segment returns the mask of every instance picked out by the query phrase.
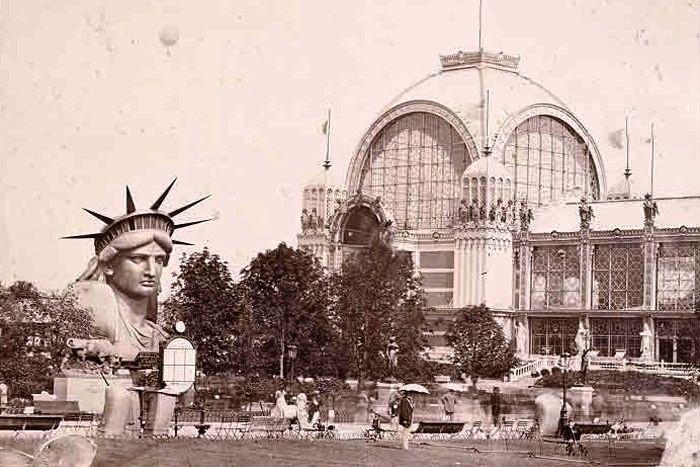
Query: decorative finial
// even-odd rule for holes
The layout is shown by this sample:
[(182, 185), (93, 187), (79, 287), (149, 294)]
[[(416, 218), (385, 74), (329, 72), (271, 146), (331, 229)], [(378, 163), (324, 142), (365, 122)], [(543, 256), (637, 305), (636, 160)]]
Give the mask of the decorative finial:
[(324, 133), (327, 138), (326, 153), (326, 157), (322, 165), (326, 170), (330, 169), (331, 165), (329, 149), (330, 136), (331, 124), (331, 112), (330, 107), (328, 110), (327, 119), (324, 125)]

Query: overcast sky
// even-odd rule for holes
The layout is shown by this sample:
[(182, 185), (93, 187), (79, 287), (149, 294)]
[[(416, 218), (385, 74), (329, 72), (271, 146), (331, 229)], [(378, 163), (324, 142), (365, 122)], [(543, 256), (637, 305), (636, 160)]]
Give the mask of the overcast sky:
[[(439, 68), (438, 55), (477, 48), (478, 0), (408, 1), (139, 1), (0, 0), (0, 281), (31, 280), (43, 288), (62, 288), (82, 271), (93, 253), (91, 240), (59, 240), (60, 236), (98, 231), (102, 224), (80, 210), (83, 206), (114, 217), (125, 212), (124, 185), (129, 185), (138, 206), (147, 207), (176, 175), (179, 179), (163, 208), (171, 210), (208, 193), (213, 197), (178, 217), (179, 222), (215, 216), (219, 220), (178, 231), (175, 238), (196, 243), (197, 247), (176, 247), (175, 256), (206, 245), (229, 261), (234, 274), (256, 254), (283, 241), (296, 244), (303, 183), (320, 170), (326, 143), (319, 131), (328, 106), (332, 107), (331, 151), (335, 170), (343, 178), (350, 157), (362, 135), (387, 102), (407, 86)], [(522, 56), (520, 72), (542, 84), (565, 102), (591, 131), (603, 157), (610, 184), (620, 175), (625, 160), (618, 133), (629, 113), (632, 137), (632, 169), (642, 190), (646, 190), (649, 171), (648, 124), (655, 121), (658, 153), (655, 191), (660, 194), (700, 193), (696, 174), (700, 163), (700, 9), (698, 0), (484, 0), (484, 48)], [(165, 26), (176, 28), (180, 38), (168, 51), (158, 38)]]

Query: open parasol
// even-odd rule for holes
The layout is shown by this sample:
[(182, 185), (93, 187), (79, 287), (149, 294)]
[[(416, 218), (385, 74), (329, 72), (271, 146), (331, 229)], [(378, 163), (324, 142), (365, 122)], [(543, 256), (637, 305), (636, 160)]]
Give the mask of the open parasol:
[(445, 383), (441, 384), (441, 387), (445, 389), (445, 390), (459, 392), (467, 392), (468, 390), (463, 384), (459, 383), (451, 382), (447, 382), (449, 383)]
[(430, 394), (429, 390), (423, 386), (419, 384), (412, 383), (410, 384), (406, 384), (398, 388), (399, 391), (412, 392), (420, 393), (425, 394)]

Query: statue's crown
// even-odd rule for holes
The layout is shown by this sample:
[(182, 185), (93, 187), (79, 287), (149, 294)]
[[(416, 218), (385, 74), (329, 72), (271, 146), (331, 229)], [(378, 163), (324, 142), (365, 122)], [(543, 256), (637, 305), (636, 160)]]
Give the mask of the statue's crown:
[[(173, 211), (167, 212), (158, 210), (176, 181), (175, 178), (165, 190), (147, 210), (137, 210), (128, 186), (126, 188), (126, 214), (114, 218), (83, 208), (87, 212), (106, 224), (100, 232), (63, 237), (65, 239), (83, 239), (90, 238), (94, 239), (95, 253), (98, 254), (116, 238), (130, 231), (147, 230), (158, 230), (166, 232), (171, 238), (175, 230), (211, 220), (207, 219), (178, 224), (173, 221), (173, 217), (181, 213), (208, 198), (210, 194)], [(173, 244), (188, 245), (193, 244), (173, 239)]]

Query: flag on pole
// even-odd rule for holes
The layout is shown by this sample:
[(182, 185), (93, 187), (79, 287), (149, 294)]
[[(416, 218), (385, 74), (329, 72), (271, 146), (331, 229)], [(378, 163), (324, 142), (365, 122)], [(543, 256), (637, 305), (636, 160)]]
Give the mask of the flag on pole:
[(321, 127), (321, 132), (323, 135), (327, 135), (328, 133), (329, 120), (327, 118), (323, 123)]

